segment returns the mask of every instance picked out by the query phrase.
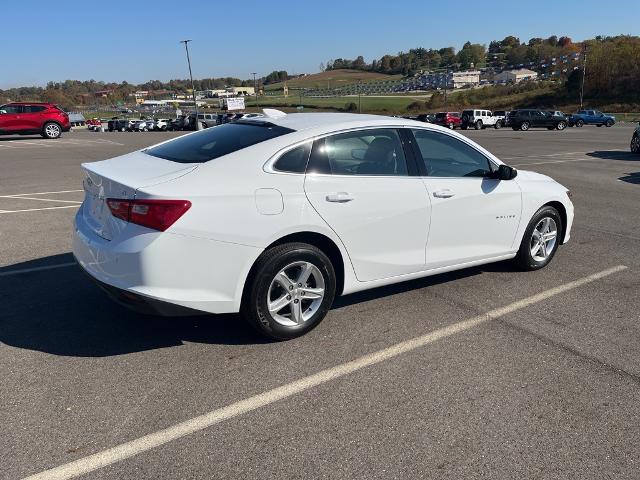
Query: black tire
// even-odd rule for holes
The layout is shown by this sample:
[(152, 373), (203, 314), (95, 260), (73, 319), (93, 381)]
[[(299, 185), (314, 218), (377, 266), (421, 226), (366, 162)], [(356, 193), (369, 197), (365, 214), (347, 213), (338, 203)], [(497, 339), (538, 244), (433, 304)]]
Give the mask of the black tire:
[(579, 128), (580, 128), (584, 126), (584, 120), (580, 119), (579, 119), (575, 122), (575, 126)]
[(640, 154), (640, 137), (638, 134), (634, 134), (630, 143), (630, 151), (635, 154)]
[(514, 126), (513, 126), (512, 129), (513, 131), (517, 131), (521, 128)]
[(613, 126), (614, 124), (613, 120), (609, 119), (609, 121), (608, 119), (605, 125), (609, 128)]
[(566, 129), (567, 123), (563, 121), (559, 121), (555, 128), (559, 131)]
[(551, 130), (550, 131), (555, 129), (555, 127), (551, 126), (547, 127), (547, 130)]
[[(316, 247), (305, 243), (288, 243), (271, 248), (264, 252), (258, 259), (252, 271), (253, 272), (246, 286), (241, 307), (241, 315), (255, 328), (262, 334), (274, 340), (286, 340), (298, 337), (308, 332), (317, 326), (327, 314), (333, 302), (336, 289), (336, 276), (332, 263), (325, 253)], [(324, 296), (313, 314), (305, 321), (296, 325), (284, 325), (276, 320), (269, 311), (268, 306), (271, 285), (277, 274), (288, 265), (300, 261), (308, 262), (315, 266), (322, 275), (324, 283)], [(300, 300), (302, 306), (304, 300)]]
[(530, 127), (530, 123), (526, 121), (524, 123), (523, 121), (521, 125), (520, 126), (520, 130), (524, 131), (528, 131)]
[(467, 130), (468, 127), (467, 124), (462, 124), (461, 127), (462, 130)]
[(474, 128), (477, 130), (479, 130), (483, 128), (483, 122), (480, 120), (479, 120), (474, 124)]
[[(539, 270), (549, 264), (557, 251), (561, 241), (561, 234), (563, 230), (562, 220), (560, 214), (554, 207), (548, 206), (544, 206), (535, 213), (528, 225), (523, 236), (518, 253), (514, 259), (515, 264), (521, 269), (527, 271)], [(552, 218), (556, 224), (556, 229), (557, 233), (555, 242), (550, 253), (541, 261), (536, 260), (531, 253), (531, 245), (534, 240), (533, 238), (535, 227), (545, 218)]]
[(46, 122), (43, 127), (41, 134), (42, 137), (48, 139), (55, 139), (59, 138), (62, 134), (62, 127), (58, 123), (54, 122)]
[(495, 123), (494, 128), (497, 129), (501, 129), (503, 125), (502, 126), (502, 122), (503, 121), (499, 120)]

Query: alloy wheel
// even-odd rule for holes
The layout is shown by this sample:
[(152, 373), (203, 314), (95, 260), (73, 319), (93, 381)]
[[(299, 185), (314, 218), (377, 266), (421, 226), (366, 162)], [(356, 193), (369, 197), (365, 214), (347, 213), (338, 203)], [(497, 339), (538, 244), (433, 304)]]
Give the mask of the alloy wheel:
[(545, 217), (541, 219), (533, 230), (530, 242), (530, 250), (532, 258), (536, 261), (539, 262), (545, 261), (553, 252), (556, 246), (558, 232), (557, 225), (554, 219), (550, 217)]
[(631, 151), (634, 153), (640, 153), (640, 135), (634, 135), (631, 142)]
[(46, 135), (50, 138), (57, 138), (60, 134), (60, 127), (56, 124), (48, 124), (45, 128)]
[(270, 285), (267, 296), (268, 310), (275, 321), (284, 326), (296, 326), (308, 321), (318, 310), (325, 296), (325, 282), (321, 271), (312, 263), (305, 261), (297, 261), (286, 266), (275, 276)]

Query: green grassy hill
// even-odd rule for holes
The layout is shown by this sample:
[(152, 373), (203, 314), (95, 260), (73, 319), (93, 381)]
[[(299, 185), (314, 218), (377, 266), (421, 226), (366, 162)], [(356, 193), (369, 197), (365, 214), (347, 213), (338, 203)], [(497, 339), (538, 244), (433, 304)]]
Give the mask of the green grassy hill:
[[(312, 74), (287, 81), (287, 85), (291, 89), (303, 88), (307, 89), (326, 88), (336, 88), (360, 82), (372, 82), (394, 80), (402, 79), (402, 75), (390, 75), (379, 73), (356, 70), (339, 69)], [(265, 85), (265, 92), (283, 90), (284, 83), (282, 82)]]

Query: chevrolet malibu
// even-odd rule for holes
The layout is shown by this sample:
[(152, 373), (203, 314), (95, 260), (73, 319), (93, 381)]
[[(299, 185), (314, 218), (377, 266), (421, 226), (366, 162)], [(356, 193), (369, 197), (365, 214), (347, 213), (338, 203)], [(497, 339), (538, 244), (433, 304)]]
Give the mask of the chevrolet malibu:
[(81, 267), (117, 300), (142, 311), (168, 315), (199, 312), (220, 313), (238, 312), (263, 334), (275, 339), (289, 339), (310, 331), (326, 316), (336, 296), (477, 265), (511, 259), (523, 270), (536, 270), (548, 265), (561, 245), (569, 240), (574, 211), (569, 190), (545, 175), (513, 169), (474, 142), (448, 129), (410, 120), (380, 116), (326, 113), (288, 114), (268, 109), (263, 117), (237, 121), (187, 135), (113, 159), (83, 164), (85, 199), (76, 216), (72, 251)]

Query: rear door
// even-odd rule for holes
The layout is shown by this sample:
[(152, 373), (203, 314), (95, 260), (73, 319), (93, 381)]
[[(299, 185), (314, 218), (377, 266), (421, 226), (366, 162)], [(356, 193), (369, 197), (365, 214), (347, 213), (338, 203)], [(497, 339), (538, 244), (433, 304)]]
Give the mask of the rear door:
[(339, 133), (318, 139), (314, 142), (305, 180), (305, 193), (312, 206), (341, 239), (348, 252), (358, 280), (369, 281), (421, 271), (425, 269), (425, 248), (429, 227), (430, 203), (423, 183), (417, 174), (417, 168), (411, 156), (406, 154), (400, 131), (393, 128), (374, 128)]
[(413, 129), (416, 145), (421, 162), (420, 166), (431, 203), (431, 220), (426, 251), (426, 264), (429, 269), (457, 265), (474, 261), (498, 257), (513, 251), (515, 237), (521, 214), (521, 190), (515, 181), (502, 181), (491, 178), (491, 173), (495, 168), (487, 157), (474, 147), (452, 135), (425, 129)]
[(24, 105), (23, 110), (22, 119), (25, 127), (25, 129), (34, 130), (41, 130), (43, 123), (43, 113), (46, 109), (46, 107), (42, 105)]

